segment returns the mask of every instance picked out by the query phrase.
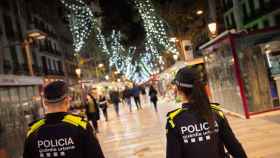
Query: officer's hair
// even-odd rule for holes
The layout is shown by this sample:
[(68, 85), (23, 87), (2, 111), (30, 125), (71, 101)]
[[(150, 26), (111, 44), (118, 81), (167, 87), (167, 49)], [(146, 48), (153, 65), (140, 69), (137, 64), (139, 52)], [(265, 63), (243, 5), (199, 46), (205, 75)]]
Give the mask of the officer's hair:
[(195, 77), (194, 75), (195, 80), (194, 82), (194, 86), (191, 88), (184, 87), (177, 85), (178, 90), (184, 93), (185, 95), (188, 99), (191, 105), (193, 105), (194, 106), (190, 106), (190, 110), (194, 111), (195, 112), (199, 115), (206, 121), (208, 121), (211, 129), (214, 129), (214, 119), (209, 99), (205, 90), (204, 84), (201, 82), (199, 77), (197, 73), (194, 73)]

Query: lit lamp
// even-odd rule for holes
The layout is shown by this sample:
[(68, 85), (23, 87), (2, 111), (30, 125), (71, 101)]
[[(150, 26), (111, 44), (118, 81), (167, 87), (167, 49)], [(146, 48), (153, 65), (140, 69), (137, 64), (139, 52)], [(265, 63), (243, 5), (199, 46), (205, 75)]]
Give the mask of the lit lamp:
[(121, 79), (117, 79), (117, 82), (121, 82)]
[(176, 62), (177, 61), (179, 57), (177, 56), (179, 55), (175, 54), (174, 53), (173, 58)]
[(76, 68), (75, 72), (76, 72), (77, 75), (80, 79), (81, 73), (81, 69), (80, 68)]
[(38, 30), (31, 30), (27, 32), (27, 37), (30, 38), (39, 40), (44, 39), (46, 38), (46, 34)]
[(217, 23), (216, 22), (212, 22), (208, 24), (208, 28), (210, 32), (212, 35), (216, 35), (217, 29)]
[(32, 57), (32, 53), (30, 49), (30, 45), (33, 41), (34, 40), (38, 40), (45, 39), (47, 35), (47, 34), (44, 33), (38, 30), (32, 30), (28, 31), (24, 40), (22, 44), (25, 50), (26, 55), (27, 59), (28, 68), (29, 70), (30, 76), (34, 76), (33, 65)]
[(199, 15), (203, 14), (203, 11), (201, 10), (197, 10), (196, 14)]
[(109, 76), (107, 74), (105, 77), (106, 80), (109, 80)]
[(104, 64), (101, 63), (97, 66), (100, 68), (104, 67)]
[(173, 43), (178, 42), (178, 39), (176, 37), (173, 37), (169, 38), (170, 43), (171, 42), (175, 42)]

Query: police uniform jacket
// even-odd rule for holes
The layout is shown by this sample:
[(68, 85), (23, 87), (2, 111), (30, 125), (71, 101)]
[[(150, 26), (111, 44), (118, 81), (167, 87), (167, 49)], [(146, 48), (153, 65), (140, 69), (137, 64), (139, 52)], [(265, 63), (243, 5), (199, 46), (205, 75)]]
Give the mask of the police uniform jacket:
[(94, 135), (93, 130), (90, 124), (79, 116), (78, 116), (62, 112), (60, 113), (53, 113), (47, 114), (45, 118), (37, 121), (32, 124), (29, 129), (25, 143), (23, 158), (104, 158), (101, 148), (98, 141)]
[(211, 105), (213, 111), (214, 119), (214, 124), (210, 131), (210, 126), (208, 122), (202, 119), (198, 114), (191, 110), (191, 104), (183, 104), (182, 108), (173, 111), (168, 114), (167, 127), (167, 158), (225, 158), (226, 156), (224, 146), (234, 158), (247, 158), (246, 154), (238, 140), (237, 140), (226, 119), (224, 115), (220, 109), (217, 105)]

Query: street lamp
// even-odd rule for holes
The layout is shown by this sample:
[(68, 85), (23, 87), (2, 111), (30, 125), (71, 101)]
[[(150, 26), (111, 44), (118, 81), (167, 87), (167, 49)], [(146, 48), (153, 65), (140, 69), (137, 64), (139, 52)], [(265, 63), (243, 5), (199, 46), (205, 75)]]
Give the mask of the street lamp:
[(173, 37), (169, 38), (170, 43), (171, 42), (175, 42), (173, 43), (178, 42), (178, 39), (176, 37)]
[(109, 76), (107, 75), (106, 74), (105, 78), (108, 82), (109, 79)]
[(217, 23), (215, 22), (211, 22), (208, 24), (208, 28), (209, 30), (212, 35), (216, 35), (217, 29)]
[(103, 68), (104, 66), (105, 65), (101, 63), (97, 66), (100, 68)]
[(81, 76), (81, 68), (76, 68), (76, 70), (75, 71), (79, 79)]
[(179, 57), (177, 56), (179, 55), (175, 54), (174, 53), (173, 58), (176, 62), (177, 61)]
[(203, 14), (203, 11), (201, 10), (197, 10), (196, 14), (199, 15)]
[(25, 50), (25, 51), (27, 58), (27, 62), (30, 75), (30, 76), (34, 76), (34, 73), (32, 65), (32, 57), (30, 49), (30, 45), (33, 41), (31, 40), (39, 40), (44, 39), (46, 38), (46, 34), (38, 30), (32, 30), (27, 32), (27, 36), (24, 40), (23, 44), (22, 44)]

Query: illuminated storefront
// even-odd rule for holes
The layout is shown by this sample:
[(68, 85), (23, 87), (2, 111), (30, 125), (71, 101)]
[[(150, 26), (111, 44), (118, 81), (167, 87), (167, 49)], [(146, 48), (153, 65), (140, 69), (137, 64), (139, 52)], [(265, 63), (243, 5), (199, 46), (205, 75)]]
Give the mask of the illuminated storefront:
[(279, 50), (280, 33), (280, 29), (272, 29), (268, 30), (263, 30), (252, 32), (235, 33), (230, 31), (224, 33), (201, 47), (205, 56), (205, 62), (207, 74), (209, 82), (209, 86), (212, 94), (212, 101), (221, 103), (225, 108), (231, 111), (242, 115), (248, 118), (252, 115), (267, 111), (274, 110), (279, 108), (279, 90), (280, 85), (279, 80), (280, 68), (279, 64), (280, 58)]

